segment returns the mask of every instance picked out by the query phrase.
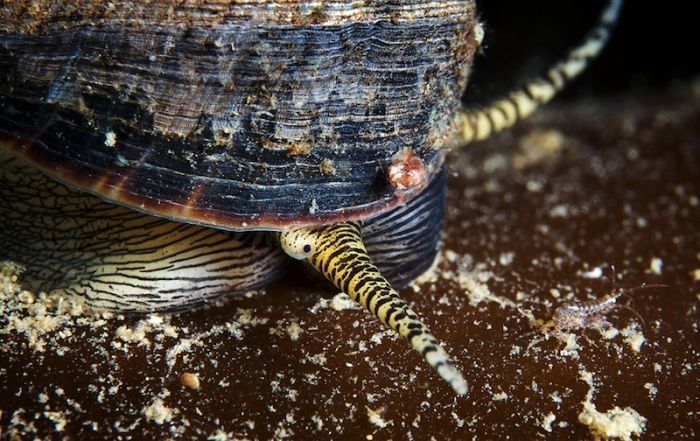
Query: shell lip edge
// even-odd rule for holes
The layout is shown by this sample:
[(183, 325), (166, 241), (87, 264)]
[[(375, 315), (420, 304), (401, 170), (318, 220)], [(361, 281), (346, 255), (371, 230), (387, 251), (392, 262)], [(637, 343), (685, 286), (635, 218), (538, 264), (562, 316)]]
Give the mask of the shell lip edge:
[(63, 166), (59, 167), (37, 154), (32, 153), (33, 147), (31, 143), (22, 143), (19, 139), (9, 136), (0, 136), (0, 149), (7, 151), (51, 178), (77, 191), (88, 193), (106, 202), (122, 206), (144, 214), (173, 221), (230, 231), (281, 231), (293, 227), (312, 227), (344, 222), (359, 221), (373, 218), (409, 201), (421, 193), (441, 171), (445, 158), (445, 154), (437, 154), (430, 162), (428, 169), (428, 177), (421, 186), (408, 190), (396, 191), (370, 202), (359, 205), (342, 207), (329, 211), (303, 214), (295, 213), (287, 215), (272, 213), (264, 213), (253, 215), (237, 215), (230, 212), (225, 213), (180, 203), (166, 202), (141, 197), (118, 190), (107, 193), (101, 189), (101, 178), (88, 178), (77, 171)]

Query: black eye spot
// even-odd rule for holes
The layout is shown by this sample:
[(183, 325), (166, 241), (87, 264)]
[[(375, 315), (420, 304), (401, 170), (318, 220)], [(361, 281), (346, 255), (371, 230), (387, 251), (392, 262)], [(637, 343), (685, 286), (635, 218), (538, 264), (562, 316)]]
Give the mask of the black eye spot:
[(304, 244), (303, 250), (305, 253), (309, 253), (311, 250), (311, 246), (310, 244), (306, 244), (305, 246)]

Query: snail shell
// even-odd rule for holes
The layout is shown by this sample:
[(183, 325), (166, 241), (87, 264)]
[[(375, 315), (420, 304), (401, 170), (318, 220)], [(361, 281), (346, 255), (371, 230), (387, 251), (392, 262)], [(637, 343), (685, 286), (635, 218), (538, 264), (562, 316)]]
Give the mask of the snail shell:
[[(443, 146), (464, 88), (476, 48), (474, 3), (470, 0), (441, 2), (409, 1), (338, 2), (272, 1), (236, 2), (159, 0), (152, 2), (126, 2), (118, 7), (98, 1), (56, 2), (35, 9), (16, 1), (0, 8), (0, 112), (2, 116), (0, 142), (46, 173), (70, 185), (140, 211), (172, 219), (230, 229), (281, 229), (294, 225), (317, 225), (370, 217), (393, 208), (419, 192), (439, 170), (444, 157)], [(396, 154), (408, 148), (424, 166), (426, 178), (411, 187), (396, 186), (386, 174)]]

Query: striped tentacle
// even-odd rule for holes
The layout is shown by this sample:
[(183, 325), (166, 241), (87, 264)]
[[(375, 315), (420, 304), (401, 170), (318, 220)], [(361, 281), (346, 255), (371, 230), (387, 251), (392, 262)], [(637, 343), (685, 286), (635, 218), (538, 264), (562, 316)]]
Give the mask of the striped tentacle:
[(623, 0), (609, 0), (596, 25), (588, 34), (580, 45), (571, 50), (565, 58), (557, 63), (548, 70), (545, 76), (534, 79), (504, 97), (495, 100), (487, 106), (462, 110), (455, 116), (454, 123), (457, 132), (453, 144), (463, 144), (484, 139), (512, 125), (528, 116), (538, 108), (548, 102), (572, 80), (580, 74), (602, 51), (609, 39), (612, 27), (616, 23)]
[(448, 382), (458, 394), (463, 395), (467, 393), (467, 384), (461, 374), (455, 367), (449, 356), (419, 317), (391, 286), (371, 260), (363, 243), (358, 225), (351, 223), (345, 223), (319, 228), (294, 228), (280, 234), (280, 242), (284, 251), (292, 257), (305, 260), (340, 289), (378, 318), (386, 326), (394, 330), (408, 341), (414, 349), (421, 353), (427, 362), (436, 369), (439, 375)]
[(183, 309), (234, 293), (262, 287), (281, 275), (286, 257), (266, 233), (232, 233), (178, 223), (138, 213), (132, 210), (105, 203), (96, 197), (75, 191), (47, 178), (26, 163), (0, 150), (0, 260), (8, 259), (25, 266), (24, 280), (34, 290), (43, 290), (83, 301), (91, 307), (124, 311), (143, 311)]

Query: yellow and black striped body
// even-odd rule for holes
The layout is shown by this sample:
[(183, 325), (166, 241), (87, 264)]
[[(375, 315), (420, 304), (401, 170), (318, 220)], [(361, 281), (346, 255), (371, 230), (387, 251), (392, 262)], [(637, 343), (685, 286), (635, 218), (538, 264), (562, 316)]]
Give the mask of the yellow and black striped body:
[(103, 202), (98, 198), (69, 188), (48, 178), (21, 160), (0, 149), (0, 260), (11, 260), (27, 268), (22, 279), (34, 290), (52, 292), (83, 302), (94, 308), (127, 311), (173, 310), (188, 308), (235, 293), (262, 287), (281, 275), (287, 258), (266, 232), (229, 232), (169, 221)]
[[(271, 232), (229, 232), (169, 221), (103, 202), (97, 197), (74, 190), (48, 178), (18, 158), (0, 149), (0, 260), (9, 259), (25, 267), (23, 280), (35, 291), (43, 290), (82, 302), (93, 308), (138, 312), (191, 308), (225, 296), (264, 286), (283, 274), (288, 259)], [(443, 170), (424, 190), (404, 206), (367, 220), (364, 225), (342, 224), (313, 230), (315, 253), (310, 256), (310, 264), (410, 342), (459, 393), (466, 393), (466, 384), (444, 351), (415, 313), (398, 295), (381, 272), (400, 285), (405, 285), (430, 265), (436, 252), (444, 213), (445, 175)], [(289, 253), (288, 241), (292, 236), (306, 238), (305, 229), (282, 233), (283, 250)], [(378, 260), (379, 269), (373, 262), (370, 254)], [(365, 234), (367, 245), (363, 244), (361, 234)]]
[(370, 257), (363, 243), (359, 225), (353, 222), (318, 228), (294, 228), (280, 234), (280, 240), (283, 250), (292, 257), (305, 260), (336, 286), (378, 318), (384, 325), (394, 330), (408, 341), (443, 378), (448, 381), (458, 394), (463, 395), (467, 393), (467, 383), (454, 365), (447, 353), (409, 305), (404, 301), (381, 273)]
[(546, 75), (531, 80), (522, 86), (503, 97), (496, 99), (490, 104), (484, 107), (469, 108), (457, 113), (453, 121), (456, 132), (454, 144), (463, 144), (485, 139), (525, 118), (552, 99), (572, 80), (584, 71), (592, 59), (596, 58), (603, 50), (610, 36), (612, 28), (617, 21), (623, 0), (608, 0), (596, 25), (578, 46), (571, 50), (566, 57), (548, 69)]

